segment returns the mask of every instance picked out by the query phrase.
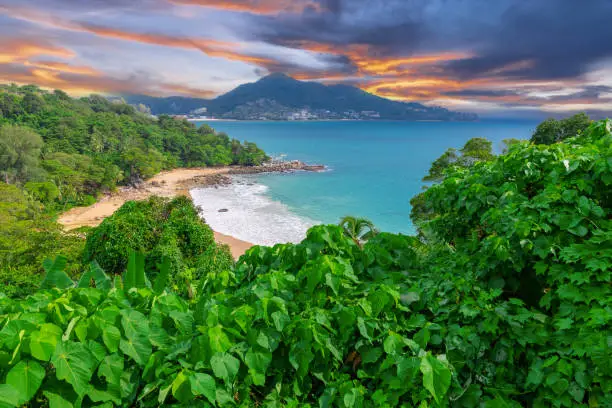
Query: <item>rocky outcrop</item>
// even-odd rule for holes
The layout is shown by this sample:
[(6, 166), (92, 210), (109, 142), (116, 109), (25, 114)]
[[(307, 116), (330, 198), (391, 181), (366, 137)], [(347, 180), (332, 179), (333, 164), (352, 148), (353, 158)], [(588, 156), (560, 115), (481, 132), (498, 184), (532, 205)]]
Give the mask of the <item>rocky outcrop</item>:
[(297, 161), (277, 162), (270, 162), (260, 166), (244, 167), (237, 167), (229, 170), (228, 174), (252, 174), (267, 173), (280, 172), (282, 173), (298, 171), (305, 171), (318, 172), (323, 171), (327, 168), (322, 165), (311, 165), (295, 160)]

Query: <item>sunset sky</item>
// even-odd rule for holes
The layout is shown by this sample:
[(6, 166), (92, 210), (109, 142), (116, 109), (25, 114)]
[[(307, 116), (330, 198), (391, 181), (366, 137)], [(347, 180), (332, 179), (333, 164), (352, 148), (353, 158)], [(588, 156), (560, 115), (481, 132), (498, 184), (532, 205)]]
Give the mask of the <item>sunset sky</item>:
[(378, 95), (399, 100), (423, 102), (452, 109), (493, 115), (501, 112), (557, 114), (585, 110), (604, 115), (612, 110), (612, 0), (149, 0), (0, 0), (0, 82), (32, 83), (51, 88), (59, 88), (76, 95), (91, 93), (137, 93), (161, 96), (179, 95), (209, 98), (273, 72), (284, 72), (298, 79), (351, 84)]

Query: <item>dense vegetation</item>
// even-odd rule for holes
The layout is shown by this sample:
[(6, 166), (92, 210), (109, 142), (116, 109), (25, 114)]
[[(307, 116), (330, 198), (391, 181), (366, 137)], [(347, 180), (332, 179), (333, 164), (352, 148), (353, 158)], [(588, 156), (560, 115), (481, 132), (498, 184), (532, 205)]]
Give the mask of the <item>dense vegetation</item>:
[[(437, 183), (422, 193), (424, 217), (418, 219), (420, 238), (381, 233), (362, 243), (351, 225), (313, 227), (303, 243), (252, 248), (234, 267), (212, 269), (201, 275), (193, 299), (178, 295), (167, 285), (172, 275), (169, 258), (163, 256), (148, 280), (145, 274), (146, 257), (132, 253), (123, 279), (111, 279), (97, 264), (105, 261), (103, 253), (76, 284), (63, 273), (64, 258), (46, 263), (47, 277), (41, 290), (22, 301), (0, 296), (0, 380), (0, 404), (63, 407), (90, 406), (393, 407), (604, 407), (612, 405), (612, 368), (610, 336), (612, 329), (612, 145), (611, 122), (604, 121), (593, 124), (578, 137), (547, 146), (525, 142), (511, 143), (504, 155), (447, 166)], [(135, 205), (131, 209), (146, 214), (156, 203)], [(181, 208), (188, 203), (162, 204)], [(172, 215), (158, 223), (172, 223)], [(122, 224), (119, 217), (109, 224)]]
[(75, 100), (61, 91), (47, 92), (31, 86), (0, 85), (0, 210), (0, 279), (6, 294), (19, 295), (31, 293), (40, 281), (43, 272), (41, 260), (62, 253), (68, 257), (68, 271), (79, 270), (83, 241), (79, 234), (65, 235), (53, 220), (56, 214), (73, 206), (92, 204), (100, 193), (114, 190), (119, 184), (136, 184), (162, 170), (179, 167), (231, 165), (229, 164), (256, 165), (267, 159), (265, 153), (252, 143), (241, 143), (206, 126), (198, 128), (188, 122), (163, 115), (156, 119), (125, 103), (113, 102), (96, 95)]
[(83, 247), (83, 239), (76, 233), (64, 233), (59, 225), (43, 211), (42, 205), (18, 187), (0, 182), (0, 283), (1, 291), (7, 295), (20, 297), (34, 293), (39, 285), (44, 271), (42, 267), (43, 261), (47, 258), (61, 254), (67, 257), (68, 263), (67, 271), (74, 277), (80, 272), (81, 254)]
[(147, 201), (126, 203), (110, 217), (104, 220), (100, 226), (92, 230), (88, 235), (82, 258), (86, 264), (95, 261), (109, 274), (120, 274), (125, 270), (129, 254), (133, 251), (145, 253), (145, 266), (151, 277), (155, 277), (163, 258), (168, 260), (175, 291), (186, 290), (193, 294), (192, 284), (210, 272), (229, 269), (233, 263), (233, 257), (226, 246), (219, 247), (215, 244), (213, 232), (202, 220), (190, 200), (183, 196), (170, 201), (154, 196)]
[(550, 118), (539, 124), (532, 136), (531, 141), (537, 144), (551, 144), (556, 143), (583, 133), (589, 127), (592, 122), (590, 118), (584, 113), (580, 113), (564, 119), (558, 120)]
[(80, 99), (73, 99), (60, 91), (49, 93), (32, 86), (1, 86), (0, 91), (0, 172), (7, 183), (32, 183), (31, 190), (45, 198), (53, 197), (59, 204), (82, 204), (103, 190), (112, 190), (120, 182), (135, 183), (162, 170), (177, 167), (210, 166), (237, 164), (249, 165), (260, 164), (266, 159), (265, 154), (252, 143), (241, 143), (223, 134), (216, 134), (208, 125), (198, 128), (186, 121), (164, 116), (155, 119), (124, 103), (110, 101), (103, 97), (95, 95)]

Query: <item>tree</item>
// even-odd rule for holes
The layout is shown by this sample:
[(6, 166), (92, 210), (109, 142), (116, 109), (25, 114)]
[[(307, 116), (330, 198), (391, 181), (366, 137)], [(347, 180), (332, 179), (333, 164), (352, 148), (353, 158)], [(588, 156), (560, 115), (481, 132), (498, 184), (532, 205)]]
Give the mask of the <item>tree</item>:
[[(492, 161), (495, 157), (492, 148), (492, 142), (484, 138), (472, 138), (466, 142), (464, 146), (459, 150), (452, 148), (449, 149), (433, 162), (428, 173), (423, 179), (423, 181), (438, 182), (442, 182), (448, 172), (455, 168), (470, 168), (479, 162), (487, 162)], [(433, 214), (428, 206), (424, 191), (416, 195), (410, 200), (411, 208), (411, 218), (414, 224), (418, 226), (431, 218)], [(507, 150), (513, 144), (519, 141), (515, 139), (506, 139), (504, 142)]]
[(457, 150), (453, 148), (449, 148), (438, 158), (433, 162), (427, 175), (423, 179), (423, 181), (436, 181), (442, 179), (444, 175), (444, 173), (448, 168), (456, 163), (459, 157)]
[(423, 181), (439, 181), (443, 179), (446, 172), (450, 167), (455, 166), (467, 168), (472, 166), (476, 163), (482, 161), (490, 161), (495, 157), (492, 150), (492, 142), (484, 138), (472, 138), (459, 150), (452, 148), (449, 149), (433, 162), (428, 174), (423, 179)]
[(463, 167), (470, 167), (477, 162), (484, 161), (491, 161), (495, 157), (492, 151), (492, 142), (484, 138), (473, 138), (468, 140), (462, 149), (460, 149), (461, 156), (459, 159), (459, 164)]
[(41, 137), (30, 129), (18, 126), (10, 125), (5, 125), (0, 128), (0, 171), (3, 175), (6, 183), (21, 181), (25, 181), (30, 173), (37, 167), (41, 149), (43, 145), (43, 141)]
[(559, 142), (568, 138), (582, 134), (589, 126), (592, 122), (588, 115), (584, 113), (580, 113), (565, 119), (559, 120), (550, 118), (539, 124), (531, 138), (531, 142), (538, 144), (544, 144), (548, 145)]
[(351, 216), (344, 216), (339, 223), (339, 224), (343, 229), (345, 235), (349, 237), (359, 244), (372, 238), (378, 234), (378, 231), (372, 222), (364, 218), (360, 218)]
[(129, 177), (130, 184), (137, 185), (143, 180), (151, 177), (162, 170), (165, 161), (163, 155), (154, 148), (146, 149), (144, 150), (138, 147), (132, 147), (121, 155), (121, 159), (125, 163), (126, 167), (124, 171)]

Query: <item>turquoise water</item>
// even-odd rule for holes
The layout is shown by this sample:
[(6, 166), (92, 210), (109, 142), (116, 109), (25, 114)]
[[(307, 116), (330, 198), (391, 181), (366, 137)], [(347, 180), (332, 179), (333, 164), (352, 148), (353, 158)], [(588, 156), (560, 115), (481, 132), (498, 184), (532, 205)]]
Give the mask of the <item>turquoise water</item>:
[(431, 163), (449, 147), (459, 148), (469, 139), (475, 137), (485, 137), (493, 141), (495, 149), (502, 150), (502, 139), (511, 138), (528, 139), (538, 123), (532, 122), (483, 122), (467, 123), (423, 122), (225, 122), (215, 121), (207, 123), (217, 130), (225, 132), (233, 138), (255, 142), (270, 155), (286, 154), (288, 158), (329, 166), (330, 171), (322, 173), (272, 174), (257, 176), (257, 182), (267, 186), (265, 194), (272, 200), (282, 203), (294, 214), (317, 222), (336, 223), (344, 214), (370, 218), (381, 230), (391, 232), (413, 233), (414, 229), (409, 218), (411, 197), (420, 191), (424, 184), (421, 180), (428, 170)]

